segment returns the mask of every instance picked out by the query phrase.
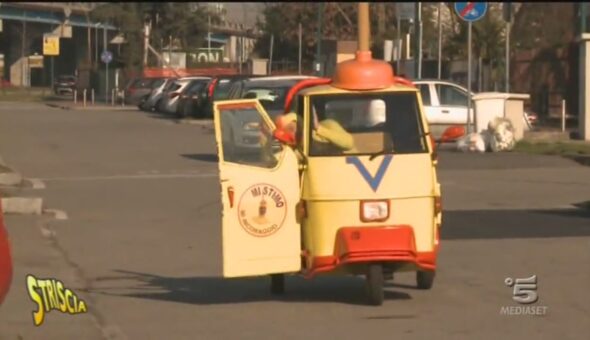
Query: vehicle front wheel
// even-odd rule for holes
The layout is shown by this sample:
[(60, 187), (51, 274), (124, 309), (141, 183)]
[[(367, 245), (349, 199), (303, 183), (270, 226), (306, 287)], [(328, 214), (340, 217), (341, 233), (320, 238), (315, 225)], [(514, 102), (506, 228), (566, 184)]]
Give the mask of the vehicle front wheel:
[(368, 268), (366, 276), (366, 289), (368, 301), (371, 305), (378, 306), (383, 305), (384, 296), (384, 292), (383, 288), (384, 284), (383, 269), (381, 265), (377, 264), (371, 264)]
[(431, 289), (435, 276), (435, 271), (417, 271), (416, 276), (417, 288), (426, 290)]
[(272, 274), (271, 277), (271, 293), (275, 295), (279, 295), (284, 294), (285, 290), (285, 275), (283, 274)]

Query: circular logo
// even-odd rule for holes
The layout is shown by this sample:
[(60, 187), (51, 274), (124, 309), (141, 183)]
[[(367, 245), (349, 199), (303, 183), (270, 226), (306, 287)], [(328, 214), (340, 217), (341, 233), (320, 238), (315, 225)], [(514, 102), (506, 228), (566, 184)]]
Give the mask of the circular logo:
[(238, 206), (238, 218), (243, 229), (252, 236), (259, 237), (267, 237), (277, 232), (283, 225), (286, 217), (287, 209), (287, 202), (282, 192), (277, 188), (269, 184), (261, 183), (249, 187), (241, 196)]

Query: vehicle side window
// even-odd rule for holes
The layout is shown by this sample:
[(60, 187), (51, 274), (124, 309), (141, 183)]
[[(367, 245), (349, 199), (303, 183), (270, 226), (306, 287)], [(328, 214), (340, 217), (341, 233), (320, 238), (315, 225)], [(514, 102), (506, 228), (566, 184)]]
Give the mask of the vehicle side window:
[(421, 84), (419, 85), (418, 85), (421, 95), (424, 107), (425, 106), (431, 106), (430, 87), (430, 85), (428, 84)]
[(274, 141), (271, 130), (256, 107), (245, 105), (232, 105), (225, 109), (220, 107), (220, 117), (222, 141), (223, 157), (224, 162), (234, 163), (265, 168), (274, 168), (278, 163), (277, 155), (282, 151), (282, 146)]
[(304, 110), (304, 96), (298, 95), (293, 102), (293, 107), (292, 112), (295, 112), (297, 115), (297, 122), (296, 137), (297, 145), (302, 148), (303, 146), (303, 132)]
[(468, 103), (467, 97), (467, 93), (453, 86), (441, 84), (440, 85), (436, 85), (436, 87), (441, 107), (442, 106), (462, 106), (466, 107)]

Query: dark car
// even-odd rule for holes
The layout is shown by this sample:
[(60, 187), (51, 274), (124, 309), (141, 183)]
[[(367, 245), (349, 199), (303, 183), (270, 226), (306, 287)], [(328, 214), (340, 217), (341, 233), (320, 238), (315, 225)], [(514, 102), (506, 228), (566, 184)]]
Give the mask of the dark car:
[(306, 79), (315, 78), (308, 76), (270, 76), (266, 77), (249, 78), (238, 81), (233, 84), (229, 90), (228, 99), (258, 99), (269, 115), (273, 119), (283, 112), (287, 94), (292, 87), (299, 82)]
[(236, 82), (246, 79), (256, 78), (259, 76), (245, 75), (225, 75), (221, 76), (217, 76), (212, 79), (204, 90), (201, 110), (203, 117), (213, 117), (213, 101), (222, 100), (228, 99), (230, 87)]
[(160, 86), (165, 80), (165, 78), (136, 78), (131, 81), (125, 90), (125, 105), (135, 105), (140, 106), (149, 96), (154, 88)]
[(76, 76), (66, 75), (59, 75), (54, 82), (53, 86), (54, 92), (57, 95), (69, 94), (73, 93), (76, 88), (77, 80)]
[(186, 117), (192, 116), (197, 117), (203, 117), (202, 111), (204, 98), (204, 91), (210, 81), (209, 79), (196, 79), (190, 81), (188, 85), (183, 89), (179, 96), (177, 107), (177, 113), (179, 116)]

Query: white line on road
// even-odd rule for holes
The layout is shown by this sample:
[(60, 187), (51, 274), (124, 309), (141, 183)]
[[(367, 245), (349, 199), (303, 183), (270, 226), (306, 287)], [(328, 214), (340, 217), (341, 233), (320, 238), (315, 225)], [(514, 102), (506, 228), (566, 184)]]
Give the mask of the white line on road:
[(31, 184), (33, 189), (45, 189), (46, 187), (44, 183), (39, 179), (34, 178), (31, 178), (27, 179), (30, 183)]
[(190, 173), (188, 174), (149, 174), (127, 175), (96, 176), (68, 177), (41, 178), (41, 180), (48, 182), (49, 181), (89, 181), (112, 180), (137, 179), (163, 179), (186, 178), (204, 178), (217, 177), (219, 173)]

